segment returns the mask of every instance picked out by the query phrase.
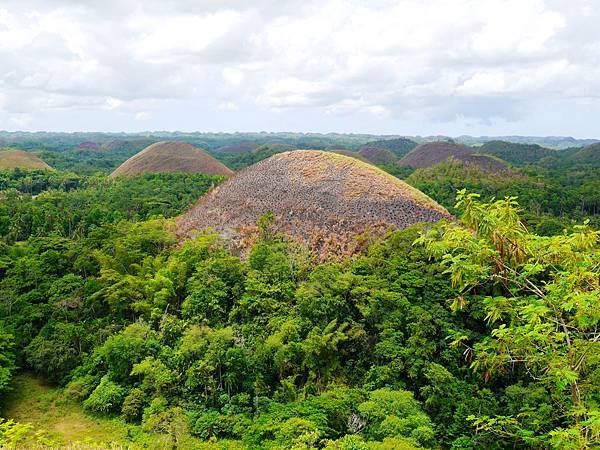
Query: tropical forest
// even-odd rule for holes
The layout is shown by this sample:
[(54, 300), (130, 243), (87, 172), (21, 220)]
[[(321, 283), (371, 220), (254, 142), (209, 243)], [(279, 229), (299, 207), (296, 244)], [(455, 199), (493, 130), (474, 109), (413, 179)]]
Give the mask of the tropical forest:
[(583, 142), (569, 147), (508, 141), (364, 135), (279, 133), (215, 134), (3, 133), (0, 154), (0, 449), (324, 449), (331, 450), (454, 449), (591, 449), (600, 447), (600, 144)]

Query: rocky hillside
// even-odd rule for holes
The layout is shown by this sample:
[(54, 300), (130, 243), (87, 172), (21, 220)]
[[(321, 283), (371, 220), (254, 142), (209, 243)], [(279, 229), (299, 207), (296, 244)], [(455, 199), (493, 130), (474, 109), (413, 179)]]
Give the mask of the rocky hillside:
[(176, 221), (181, 239), (193, 236), (195, 232), (211, 229), (231, 239), (233, 244), (243, 250), (252, 242), (258, 233), (257, 220), (270, 210), (275, 216), (275, 230), (307, 245), (322, 257), (355, 253), (361, 246), (355, 235), (368, 231), (380, 233), (389, 228), (404, 228), (420, 222), (432, 222), (451, 217), (447, 211), (421, 192), (377, 168), (350, 157), (323, 151), (301, 150), (278, 154), (242, 170), (199, 200), (197, 204)]

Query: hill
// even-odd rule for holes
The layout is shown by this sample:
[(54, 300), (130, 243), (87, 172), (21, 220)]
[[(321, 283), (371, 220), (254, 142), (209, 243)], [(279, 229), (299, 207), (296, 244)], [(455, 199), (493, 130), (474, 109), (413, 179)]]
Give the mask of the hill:
[(38, 169), (51, 170), (51, 167), (34, 154), (19, 150), (8, 149), (6, 150), (0, 150), (0, 170), (13, 169), (17, 168), (31, 170)]
[(397, 156), (389, 150), (384, 148), (378, 147), (364, 147), (360, 149), (359, 154), (370, 162), (377, 165), (388, 164), (395, 164), (398, 160)]
[(478, 152), (495, 156), (511, 163), (516, 164), (524, 164), (533, 163), (547, 157), (557, 156), (557, 151), (555, 150), (543, 147), (537, 144), (530, 144), (516, 143), (504, 141), (490, 141), (485, 143), (477, 149)]
[(294, 150), (296, 148), (288, 144), (276, 143), (272, 143), (268, 144), (264, 144), (250, 151), (242, 153), (221, 153), (217, 152), (213, 153), (218, 159), (227, 164), (227, 166), (234, 170), (238, 170), (256, 163), (278, 153)]
[(490, 156), (477, 154), (470, 148), (462, 145), (444, 141), (439, 141), (420, 145), (414, 149), (401, 159), (398, 164), (404, 167), (423, 168), (430, 167), (445, 161), (451, 158), (470, 164), (476, 165), (490, 172), (499, 172), (508, 170), (508, 166), (501, 161)]
[(215, 150), (216, 152), (225, 154), (232, 153), (245, 153), (250, 152), (258, 148), (260, 146), (257, 143), (248, 141), (248, 142), (244, 141), (230, 145), (220, 147)]
[(190, 237), (198, 230), (213, 229), (224, 236), (233, 238), (233, 244), (244, 250), (259, 233), (255, 223), (264, 214), (272, 210), (275, 217), (275, 230), (307, 245), (322, 257), (355, 252), (360, 248), (354, 236), (368, 230), (379, 233), (388, 228), (404, 228), (419, 222), (432, 222), (451, 217), (447, 211), (421, 192), (379, 169), (353, 158), (329, 152), (309, 150), (299, 150), (275, 155), (243, 170), (199, 200), (193, 208), (176, 220), (180, 238)]
[(583, 164), (587, 164), (595, 166), (600, 166), (600, 143), (596, 143), (585, 147), (568, 156), (567, 160), (574, 163)]
[(410, 139), (400, 137), (402, 138), (386, 139), (368, 142), (365, 146), (366, 147), (382, 148), (388, 150), (394, 154), (398, 157), (402, 157), (408, 153), (418, 145), (418, 143)]
[(580, 147), (600, 142), (598, 139), (577, 139), (567, 136), (483, 136), (477, 137), (464, 135), (454, 138), (455, 141), (466, 145), (475, 146), (483, 144), (490, 141), (501, 141), (522, 144), (536, 144), (546, 148), (561, 150), (574, 147)]
[(203, 173), (209, 175), (218, 175), (229, 176), (234, 173), (226, 166), (201, 150), (189, 144), (181, 142), (158, 142), (147, 147), (143, 150), (126, 161), (113, 172), (110, 176), (133, 176), (145, 173), (164, 173), (173, 172), (196, 173)]
[(102, 149), (101, 145), (97, 143), (89, 141), (87, 141), (79, 144), (76, 148), (80, 150), (89, 150), (98, 151)]
[(359, 153), (348, 150), (342, 149), (335, 149), (337, 150), (332, 150), (333, 153), (358, 159), (358, 160), (368, 164), (374, 164), (369, 160)]

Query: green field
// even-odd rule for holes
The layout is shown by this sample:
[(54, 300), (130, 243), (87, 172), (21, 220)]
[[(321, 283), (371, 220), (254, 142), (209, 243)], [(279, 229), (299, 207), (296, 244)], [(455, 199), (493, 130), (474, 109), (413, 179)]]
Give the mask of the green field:
[(21, 374), (16, 376), (13, 381), (13, 390), (7, 394), (2, 406), (2, 417), (22, 423), (29, 423), (33, 424), (33, 430), (19, 446), (26, 448), (34, 447), (67, 448), (126, 448), (130, 449), (147, 448), (149, 446), (132, 441), (143, 439), (136, 426), (127, 425), (117, 419), (94, 417), (85, 413), (78, 405), (65, 399), (62, 390), (45, 384), (42, 380), (31, 374)]

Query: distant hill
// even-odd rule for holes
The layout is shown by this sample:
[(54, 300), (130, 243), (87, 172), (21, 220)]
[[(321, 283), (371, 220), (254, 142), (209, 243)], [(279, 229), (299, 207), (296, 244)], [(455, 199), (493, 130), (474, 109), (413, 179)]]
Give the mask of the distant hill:
[(294, 146), (288, 144), (278, 143), (271, 143), (267, 144), (264, 144), (248, 152), (238, 153), (227, 153), (213, 152), (216, 158), (226, 163), (231, 169), (238, 170), (258, 162), (276, 154), (288, 151), (295, 150)]
[(492, 155), (514, 164), (525, 164), (537, 162), (542, 159), (548, 157), (552, 157), (557, 155), (557, 151), (552, 149), (546, 148), (536, 144), (525, 144), (502, 141), (489, 141), (476, 149), (477, 152)]
[(356, 252), (358, 244), (354, 236), (368, 230), (379, 233), (388, 228), (403, 228), (419, 222), (432, 222), (451, 217), (447, 211), (422, 193), (396, 178), (373, 166), (349, 157), (325, 151), (300, 150), (278, 154), (244, 169), (200, 199), (194, 207), (176, 221), (179, 235), (183, 238), (191, 237), (198, 230), (213, 229), (232, 240), (241, 249), (247, 248), (259, 232), (256, 226), (258, 218), (270, 211), (274, 214), (276, 230), (306, 244), (322, 257)]
[(572, 137), (556, 136), (493, 136), (482, 136), (478, 137), (470, 136), (460, 136), (454, 139), (456, 142), (471, 146), (481, 145), (490, 141), (502, 141), (523, 144), (536, 144), (546, 148), (557, 149), (564, 149), (574, 147), (579, 147), (589, 145), (600, 142), (598, 139), (577, 139)]
[(375, 148), (380, 148), (388, 150), (398, 157), (402, 157), (416, 147), (417, 147), (418, 143), (414, 141), (403, 137), (399, 137), (401, 138), (386, 139), (368, 142), (364, 147)]
[(368, 146), (360, 149), (359, 154), (366, 159), (372, 163), (378, 165), (393, 164), (398, 161), (398, 157), (388, 149), (380, 147), (374, 147)]
[(451, 158), (481, 167), (481, 168), (491, 172), (499, 172), (508, 170), (508, 166), (500, 160), (487, 155), (478, 155), (470, 148), (463, 145), (445, 141), (438, 141), (419, 145), (400, 160), (398, 164), (403, 167), (422, 168), (430, 167), (445, 161)]
[(260, 145), (255, 142), (246, 141), (248, 142), (241, 142), (230, 145), (220, 147), (215, 150), (218, 153), (245, 153), (250, 152), (258, 148)]
[(332, 152), (338, 154), (350, 157), (355, 158), (365, 163), (369, 164), (373, 164), (372, 162), (359, 153), (348, 150), (342, 149), (338, 149), (336, 150), (332, 150)]
[(51, 170), (51, 167), (34, 154), (19, 150), (12, 149), (0, 150), (0, 170), (14, 169), (17, 168), (28, 170), (42, 169), (43, 170)]
[(229, 176), (233, 174), (233, 171), (203, 151), (189, 144), (181, 142), (158, 142), (147, 147), (143, 150), (126, 161), (114, 171), (111, 176), (133, 176), (145, 173), (179, 172), (190, 173), (202, 173), (210, 175), (218, 175)]
[(587, 164), (595, 166), (600, 166), (600, 143), (596, 143), (585, 147), (571, 154), (571, 155), (566, 158), (570, 162), (581, 164)]
[(101, 145), (97, 143), (89, 141), (88, 141), (80, 143), (77, 147), (77, 149), (84, 150), (89, 150), (98, 151), (102, 149)]

